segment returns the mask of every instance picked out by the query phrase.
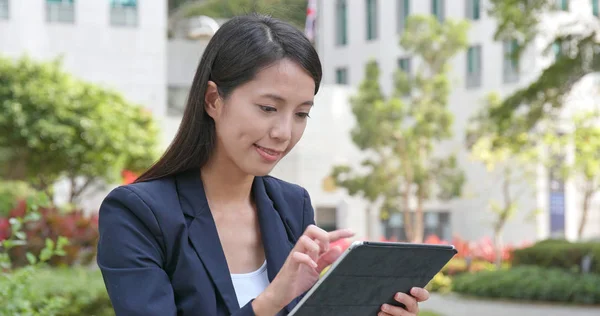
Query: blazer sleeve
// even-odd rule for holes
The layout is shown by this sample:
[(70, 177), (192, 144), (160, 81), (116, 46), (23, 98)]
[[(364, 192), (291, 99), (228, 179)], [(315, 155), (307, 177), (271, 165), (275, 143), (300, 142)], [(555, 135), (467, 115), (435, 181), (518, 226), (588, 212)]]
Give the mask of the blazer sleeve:
[(112, 305), (117, 316), (125, 315), (164, 316), (176, 315), (177, 311), (174, 299), (174, 295), (169, 278), (162, 265), (165, 261), (163, 247), (161, 247), (162, 237), (161, 230), (153, 212), (139, 196), (126, 187), (119, 187), (111, 192), (104, 200), (99, 211), (99, 237), (97, 259)]

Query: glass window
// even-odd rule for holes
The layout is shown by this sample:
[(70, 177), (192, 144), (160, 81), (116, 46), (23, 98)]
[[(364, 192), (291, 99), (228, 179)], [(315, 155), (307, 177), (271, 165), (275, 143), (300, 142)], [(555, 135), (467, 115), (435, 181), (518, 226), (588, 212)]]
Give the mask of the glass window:
[(186, 105), (190, 87), (182, 86), (169, 86), (167, 92), (167, 114), (170, 116), (182, 116)]
[(337, 68), (336, 71), (336, 83), (339, 84), (345, 85), (348, 84), (348, 72), (347, 68), (343, 67), (341, 68)]
[(445, 7), (444, 0), (431, 0), (431, 14), (436, 16), (440, 22), (444, 21), (445, 17)]
[(366, 0), (366, 4), (367, 8), (366, 7), (367, 21), (367, 40), (371, 40), (376, 39), (378, 34), (377, 23), (377, 17), (378, 19), (377, 10), (377, 0)]
[(476, 45), (468, 48), (467, 53), (467, 80), (466, 85), (467, 83), (467, 88), (473, 88), (481, 86), (482, 65), (481, 60), (481, 45)]
[(137, 0), (111, 0), (110, 21), (112, 25), (121, 26), (137, 26), (138, 22), (138, 11)]
[(74, 0), (46, 0), (46, 18), (48, 22), (69, 23), (74, 23), (75, 17)]
[(594, 16), (599, 17), (600, 17), (600, 11), (599, 0), (591, 0), (592, 4), (592, 11)]
[(408, 57), (404, 57), (406, 58), (400, 58), (398, 61), (398, 65), (401, 70), (405, 72), (410, 74), (411, 72), (411, 59)]
[(402, 33), (406, 25), (407, 20), (409, 15), (410, 15), (410, 0), (399, 0), (397, 3), (398, 16), (397, 23), (397, 29), (399, 33)]
[(515, 50), (517, 46), (517, 40), (508, 40), (503, 42), (503, 79), (504, 83), (513, 83), (519, 81), (519, 72), (518, 61), (514, 60), (511, 55)]
[(466, 16), (468, 19), (475, 20), (480, 20), (481, 10), (480, 0), (466, 0)]
[(332, 207), (317, 207), (315, 213), (316, 221), (316, 225), (322, 229), (326, 231), (333, 231), (337, 229), (337, 209)]
[(562, 43), (560, 41), (556, 41), (552, 44), (552, 48), (554, 55), (555, 58), (559, 58), (562, 55), (563, 51)]
[(336, 43), (341, 46), (346, 45), (348, 41), (347, 36), (347, 5), (346, 0), (338, 0), (336, 10)]
[(9, 19), (10, 14), (9, 13), (9, 0), (0, 0), (0, 20), (5, 19)]
[(556, 6), (557, 4), (558, 9), (565, 11), (568, 11), (569, 9), (569, 0), (557, 0)]

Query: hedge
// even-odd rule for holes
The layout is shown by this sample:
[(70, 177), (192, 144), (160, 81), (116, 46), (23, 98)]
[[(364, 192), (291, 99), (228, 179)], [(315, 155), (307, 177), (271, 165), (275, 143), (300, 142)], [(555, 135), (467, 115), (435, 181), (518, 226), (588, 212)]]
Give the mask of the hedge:
[[(46, 268), (35, 270), (24, 286), (26, 290), (19, 293), (19, 297), (11, 297), (11, 292), (0, 293), (0, 315), (8, 311), (31, 310), (27, 314), (50, 316), (78, 316), (82, 315), (91, 316), (115, 316), (99, 270), (93, 270), (82, 268)], [(50, 315), (44, 312), (48, 307), (49, 298), (58, 298), (61, 303), (58, 311), (54, 310)], [(10, 274), (4, 274), (1, 278), (10, 277)], [(22, 306), (31, 306), (26, 309)], [(0, 279), (0, 282), (8, 281)]]
[(484, 271), (477, 273), (459, 275), (453, 279), (452, 288), (455, 292), (472, 296), (491, 298), (498, 298), (518, 300), (557, 302), (583, 304), (600, 304), (600, 275), (575, 273), (556, 268), (545, 268), (533, 266), (519, 266), (508, 270)]
[(530, 247), (517, 250), (514, 251), (513, 266), (522, 265), (532, 265), (550, 268), (559, 268), (575, 272), (580, 271), (583, 258), (587, 255), (592, 255), (592, 263), (590, 272), (600, 274), (600, 243), (596, 242), (580, 242), (574, 243), (563, 240), (547, 240), (538, 243)]

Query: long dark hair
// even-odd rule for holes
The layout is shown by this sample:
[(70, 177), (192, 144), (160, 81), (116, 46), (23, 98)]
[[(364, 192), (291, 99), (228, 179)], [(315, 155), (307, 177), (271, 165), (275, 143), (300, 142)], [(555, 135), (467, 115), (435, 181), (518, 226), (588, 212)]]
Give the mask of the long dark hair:
[(322, 75), (321, 64), (317, 53), (308, 39), (297, 29), (289, 24), (267, 16), (253, 14), (233, 18), (222, 25), (209, 42), (203, 54), (194, 77), (184, 113), (177, 133), (169, 147), (160, 159), (134, 182), (141, 182), (170, 176), (190, 169), (204, 166), (211, 156), (215, 145), (215, 128), (214, 121), (205, 111), (205, 94), (209, 80), (215, 82), (221, 97), (226, 98), (236, 87), (253, 79), (257, 72), (279, 60), (286, 58), (294, 61), (311, 75), (315, 82), (315, 95), (318, 91)]

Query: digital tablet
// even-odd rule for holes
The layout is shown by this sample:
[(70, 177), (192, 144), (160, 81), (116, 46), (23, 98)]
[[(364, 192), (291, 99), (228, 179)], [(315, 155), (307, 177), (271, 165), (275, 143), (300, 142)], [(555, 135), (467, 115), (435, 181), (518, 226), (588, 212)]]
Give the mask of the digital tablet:
[(453, 245), (440, 245), (382, 242), (356, 241), (336, 260), (319, 280), (306, 294), (289, 315), (298, 316), (330, 315), (363, 316), (377, 315), (384, 303), (399, 306), (403, 306), (392, 297), (398, 292), (408, 293), (412, 287), (425, 287), (430, 281), (448, 262), (458, 252)]

